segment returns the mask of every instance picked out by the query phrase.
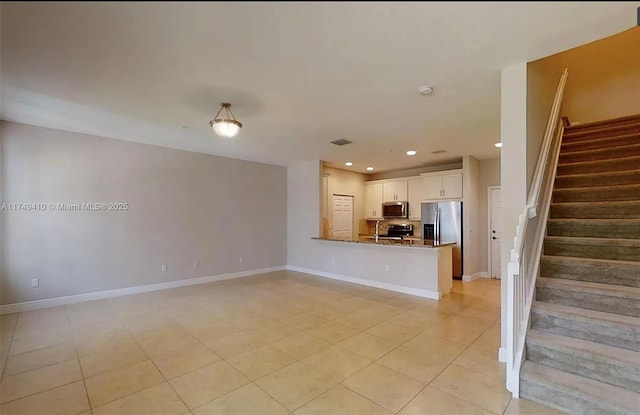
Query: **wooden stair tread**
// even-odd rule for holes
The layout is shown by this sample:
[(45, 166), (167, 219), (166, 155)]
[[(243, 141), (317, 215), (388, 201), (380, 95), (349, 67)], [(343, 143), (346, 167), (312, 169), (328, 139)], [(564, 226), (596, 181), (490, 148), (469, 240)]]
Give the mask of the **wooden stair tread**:
[(525, 361), (522, 367), (522, 377), (528, 381), (540, 385), (545, 385), (557, 391), (578, 399), (599, 404), (605, 402), (609, 403), (618, 409), (617, 413), (626, 413), (630, 414), (637, 413), (638, 407), (638, 394), (628, 390), (596, 380), (573, 374), (529, 361)]
[(556, 175), (556, 179), (561, 178), (559, 179), (566, 178), (587, 178), (595, 176), (621, 176), (633, 174), (640, 174), (640, 169), (630, 169), (628, 170), (624, 170), (608, 172), (598, 173), (586, 173), (570, 174)]
[(544, 277), (539, 277), (536, 282), (536, 287), (545, 287), (562, 288), (594, 294), (603, 295), (620, 298), (633, 299), (640, 300), (640, 287), (635, 287), (618, 285), (583, 281), (558, 278)]
[(578, 155), (604, 153), (609, 152), (613, 150), (618, 151), (632, 150), (640, 147), (640, 141), (639, 143), (629, 144), (617, 146), (599, 148), (599, 149), (576, 150), (574, 151), (563, 151), (566, 149), (562, 149), (560, 153), (560, 157), (567, 156), (573, 156)]
[(625, 123), (634, 123), (634, 121), (640, 123), (640, 114), (635, 114), (614, 118), (612, 119), (600, 120), (567, 127), (565, 127), (565, 132), (574, 132), (592, 128), (596, 127), (609, 126), (617, 125)]
[(607, 259), (588, 258), (576, 257), (563, 256), (547, 255), (542, 255), (540, 260), (547, 262), (556, 262), (575, 263), (579, 263), (586, 264), (592, 266), (621, 266), (640, 267), (640, 261), (619, 260)]
[(593, 164), (598, 163), (598, 164), (613, 160), (618, 162), (627, 161), (635, 161), (637, 160), (640, 164), (640, 155), (634, 155), (632, 156), (622, 157), (611, 159), (592, 160), (575, 162), (559, 162), (558, 165), (560, 167), (568, 167), (584, 165)]
[(614, 325), (630, 327), (636, 330), (640, 330), (640, 318), (617, 314), (563, 305), (545, 302), (535, 301), (531, 308), (533, 312), (549, 315), (565, 317), (573, 320), (587, 322), (599, 322), (608, 325)]
[(615, 361), (626, 365), (640, 367), (640, 353), (635, 351), (607, 345), (590, 341), (532, 329), (527, 336), (527, 343), (553, 348), (566, 350), (568, 351), (573, 350), (591, 355), (597, 356), (607, 360)]

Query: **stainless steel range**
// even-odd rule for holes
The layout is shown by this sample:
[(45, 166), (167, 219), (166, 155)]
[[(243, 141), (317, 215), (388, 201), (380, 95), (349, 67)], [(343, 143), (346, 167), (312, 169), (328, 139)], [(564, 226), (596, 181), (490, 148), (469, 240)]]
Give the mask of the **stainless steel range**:
[(414, 236), (413, 224), (390, 224), (388, 226), (387, 237), (396, 237), (401, 238), (407, 236)]

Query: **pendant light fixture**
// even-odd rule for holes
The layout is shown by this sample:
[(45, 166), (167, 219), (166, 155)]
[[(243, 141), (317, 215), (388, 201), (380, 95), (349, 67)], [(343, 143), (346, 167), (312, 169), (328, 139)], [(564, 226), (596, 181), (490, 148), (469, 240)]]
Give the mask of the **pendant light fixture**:
[[(215, 133), (221, 137), (230, 138), (235, 136), (239, 131), (242, 126), (242, 124), (236, 120), (230, 108), (232, 104), (225, 102), (223, 102), (220, 109), (213, 119), (209, 123)], [(224, 109), (223, 119), (220, 115)]]

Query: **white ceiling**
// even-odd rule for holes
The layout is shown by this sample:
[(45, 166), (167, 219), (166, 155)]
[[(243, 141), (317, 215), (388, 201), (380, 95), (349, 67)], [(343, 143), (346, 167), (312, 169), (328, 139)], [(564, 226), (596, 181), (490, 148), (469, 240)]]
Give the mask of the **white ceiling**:
[[(500, 155), (493, 145), (499, 138), (500, 68), (516, 63), (530, 61), (619, 32), (635, 25), (637, 2), (493, 3), (203, 3), (1, 3), (1, 51), (2, 119), (18, 122), (224, 156), (284, 165), (301, 160), (322, 159), (339, 166), (349, 159), (355, 165), (350, 169), (363, 172), (368, 164), (380, 171), (437, 163), (470, 154), (482, 159)], [(208, 123), (223, 101), (232, 102), (234, 114), (245, 125), (236, 138), (223, 140), (212, 133)], [(433, 85), (436, 91), (428, 98), (417, 94), (418, 86)], [(328, 143), (341, 137), (354, 142), (342, 148)], [(409, 149), (418, 150), (418, 155), (409, 159), (404, 153)], [(441, 155), (430, 154), (439, 148), (447, 151)]]

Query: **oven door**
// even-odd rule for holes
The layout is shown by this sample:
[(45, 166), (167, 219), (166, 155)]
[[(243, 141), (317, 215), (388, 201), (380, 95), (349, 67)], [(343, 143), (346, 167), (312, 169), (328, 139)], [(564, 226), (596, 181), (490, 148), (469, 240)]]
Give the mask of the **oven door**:
[(403, 201), (399, 202), (386, 202), (382, 204), (382, 208), (383, 218), (389, 219), (392, 218), (406, 218), (408, 213), (408, 203)]

